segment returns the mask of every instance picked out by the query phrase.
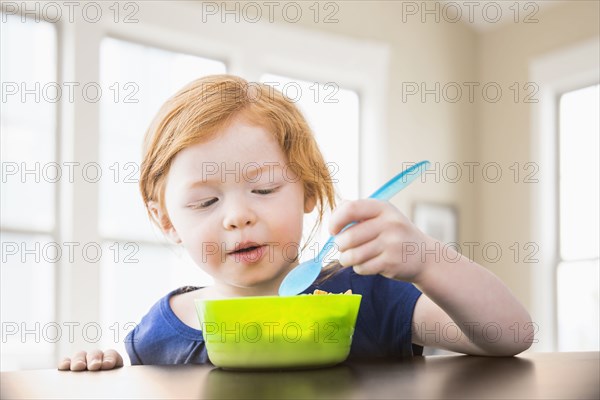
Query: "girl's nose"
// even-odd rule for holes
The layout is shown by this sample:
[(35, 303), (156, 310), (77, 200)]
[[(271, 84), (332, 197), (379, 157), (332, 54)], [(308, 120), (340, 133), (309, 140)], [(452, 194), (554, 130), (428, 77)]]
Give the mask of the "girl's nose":
[(253, 225), (256, 221), (256, 216), (252, 210), (243, 204), (243, 202), (236, 202), (235, 204), (231, 204), (228, 208), (227, 213), (223, 220), (223, 225), (226, 230), (242, 229), (241, 228)]

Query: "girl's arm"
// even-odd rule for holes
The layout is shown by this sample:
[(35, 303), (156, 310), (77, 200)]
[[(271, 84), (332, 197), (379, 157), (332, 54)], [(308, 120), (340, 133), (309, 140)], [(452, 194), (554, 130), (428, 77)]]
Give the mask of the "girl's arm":
[(361, 221), (337, 236), (336, 242), (341, 252), (339, 262), (346, 267), (352, 265), (358, 274), (380, 274), (389, 278), (412, 282), (424, 293), (416, 304), (413, 317), (413, 343), (476, 355), (513, 355), (528, 349), (533, 339), (533, 326), (529, 314), (503, 283), (491, 273), (476, 263), (446, 247), (418, 230), (407, 218), (388, 202), (370, 199), (342, 203), (332, 214), (330, 228), (332, 234), (336, 234), (351, 221)]
[[(492, 273), (465, 257), (455, 253), (446, 259), (459, 259), (452, 263), (439, 257), (438, 262), (432, 261), (425, 263), (422, 272), (414, 283), (424, 293), (416, 304), (413, 316), (413, 342), (419, 345), (442, 348), (453, 351), (476, 355), (509, 356), (517, 354), (529, 348), (533, 340), (534, 327), (529, 314), (503, 283)], [(452, 250), (444, 249), (446, 257)]]

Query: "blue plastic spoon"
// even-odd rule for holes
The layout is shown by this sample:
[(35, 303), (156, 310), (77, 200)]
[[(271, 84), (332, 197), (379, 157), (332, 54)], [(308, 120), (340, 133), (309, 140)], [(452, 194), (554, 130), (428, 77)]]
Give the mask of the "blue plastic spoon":
[[(315, 259), (300, 264), (291, 271), (283, 280), (279, 288), (279, 296), (289, 296), (296, 295), (307, 289), (318, 277), (322, 268), (323, 259), (331, 249), (336, 236), (331, 236), (325, 244)], [(404, 170), (386, 183), (372, 194), (369, 198), (384, 200), (389, 200), (400, 191), (409, 185), (427, 169), (429, 165), (429, 161), (422, 161)], [(357, 222), (352, 222), (342, 229), (343, 231)]]

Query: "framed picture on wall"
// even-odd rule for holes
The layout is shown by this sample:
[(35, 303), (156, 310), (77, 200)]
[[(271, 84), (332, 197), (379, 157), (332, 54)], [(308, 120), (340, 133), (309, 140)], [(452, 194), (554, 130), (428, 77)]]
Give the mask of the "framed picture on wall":
[(439, 240), (443, 243), (453, 243), (458, 242), (458, 216), (455, 207), (448, 205), (418, 202), (413, 207), (412, 219), (414, 224), (423, 232), (432, 237)]

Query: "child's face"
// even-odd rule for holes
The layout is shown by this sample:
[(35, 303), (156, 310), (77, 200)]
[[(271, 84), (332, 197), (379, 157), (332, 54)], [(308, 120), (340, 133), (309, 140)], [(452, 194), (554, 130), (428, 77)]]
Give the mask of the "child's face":
[[(235, 294), (266, 294), (275, 293), (282, 279), (294, 265), (302, 235), (303, 213), (312, 211), (315, 202), (304, 200), (303, 184), (287, 167), (287, 160), (273, 136), (264, 128), (250, 124), (239, 118), (210, 141), (190, 146), (179, 153), (173, 161), (168, 176), (165, 191), (165, 204), (173, 227), (166, 231), (173, 239), (182, 243), (194, 261), (215, 279), (215, 286)], [(260, 247), (244, 252), (234, 252), (241, 245)]]

